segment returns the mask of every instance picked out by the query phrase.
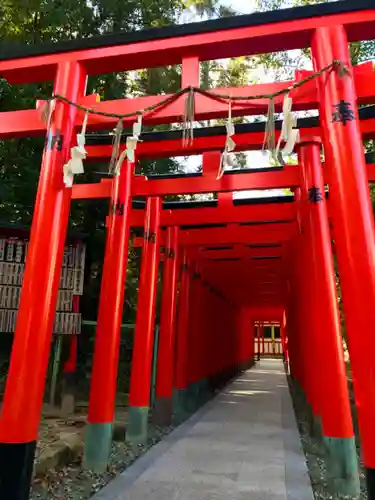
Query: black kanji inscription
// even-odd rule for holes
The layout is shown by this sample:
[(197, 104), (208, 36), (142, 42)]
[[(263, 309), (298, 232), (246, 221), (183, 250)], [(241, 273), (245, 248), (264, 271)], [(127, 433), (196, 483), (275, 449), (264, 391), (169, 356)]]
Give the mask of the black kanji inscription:
[(332, 114), (332, 123), (337, 122), (343, 123), (344, 127), (345, 126), (347, 122), (353, 121), (355, 118), (354, 112), (352, 108), (351, 103), (343, 100), (342, 99), (339, 103), (333, 106), (334, 110)]
[(144, 234), (144, 239), (147, 241), (154, 243), (156, 243), (156, 234), (157, 233), (153, 232), (150, 233), (146, 231)]
[(123, 216), (124, 214), (124, 203), (117, 201), (117, 202), (112, 204), (112, 212), (114, 215)]
[(312, 186), (309, 190), (308, 195), (309, 201), (316, 204), (323, 201), (323, 197), (321, 191), (318, 187), (314, 186)]

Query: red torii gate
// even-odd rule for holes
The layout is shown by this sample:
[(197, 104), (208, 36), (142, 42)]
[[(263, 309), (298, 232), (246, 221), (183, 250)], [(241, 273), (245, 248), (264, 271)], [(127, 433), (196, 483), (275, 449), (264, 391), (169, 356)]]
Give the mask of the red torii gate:
[[(73, 129), (83, 121), (83, 115), (71, 101), (116, 115), (120, 108), (136, 112), (165, 99), (157, 96), (98, 103), (95, 96), (85, 96), (86, 75), (170, 64), (182, 63), (182, 89), (199, 86), (199, 61), (311, 46), (315, 69), (322, 72), (315, 82), (292, 92), (296, 109), (319, 108), (321, 124), (312, 132), (323, 139), (330, 191), (330, 212), (333, 221), (357, 402), (369, 497), (375, 499), (375, 439), (372, 427), (375, 415), (372, 339), (367, 326), (374, 323), (374, 308), (366, 305), (375, 301), (375, 270), (374, 225), (367, 183), (373, 177), (366, 172), (361, 133), (366, 137), (373, 135), (373, 120), (358, 121), (357, 103), (373, 103), (370, 69), (351, 69), (348, 42), (374, 38), (375, 10), (364, 0), (353, 5), (349, 2), (306, 7), (147, 32), (71, 42), (51, 47), (29, 47), (0, 54), (0, 75), (15, 84), (54, 79), (55, 110), (49, 124), (32, 227), (30, 245), (10, 367), (0, 420), (1, 496), (11, 500), (27, 500), (32, 468), (62, 255), (71, 198), (110, 197), (122, 207), (121, 212), (110, 212), (92, 384), (96, 389), (103, 384), (99, 367), (113, 354), (106, 379), (112, 389), (116, 381), (119, 326), (123, 297), (132, 196), (147, 196), (139, 304), (137, 322), (133, 359), (128, 436), (135, 442), (146, 438), (157, 265), (159, 261), (161, 196), (180, 193), (181, 181), (133, 178), (130, 163), (115, 180), (71, 189), (64, 186), (61, 172), (73, 144)], [(355, 450), (340, 339), (327, 214), (317, 138), (303, 137), (299, 151), (299, 165), (277, 171), (225, 176), (216, 182), (213, 169), (200, 179), (188, 179), (190, 193), (285, 187), (296, 189), (298, 231), (285, 240), (287, 268), (286, 318), (292, 374), (301, 383), (316, 417), (322, 419), (324, 442), (328, 451), (328, 471), (337, 490), (354, 495), (359, 492)], [(175, 296), (177, 243), (182, 243), (183, 270), (179, 298), (176, 387), (179, 396), (189, 387), (200, 395), (210, 381), (218, 382), (252, 363), (253, 342), (249, 335), (252, 317), (219, 290), (210, 290), (204, 259), (191, 261), (188, 246), (207, 244), (202, 233), (197, 239), (188, 234), (177, 239), (176, 226), (169, 226), (166, 253), (171, 263), (168, 277), (169, 300)], [(91, 422), (85, 459), (101, 465), (106, 463), (113, 419), (114, 391), (110, 391), (105, 408), (100, 408), (103, 390), (92, 390), (90, 402)], [(280, 84), (261, 88), (218, 89), (206, 95), (196, 90), (196, 119), (221, 118), (227, 115), (228, 105), (212, 98), (213, 94), (229, 93), (233, 99), (244, 92), (248, 97), (280, 90)], [(0, 138), (45, 134), (46, 128), (37, 109), (2, 113)], [(183, 114), (183, 94), (144, 116), (146, 124), (172, 123)], [(265, 112), (267, 98), (234, 104), (233, 116)], [(87, 130), (112, 128), (117, 118), (92, 115)], [(229, 232), (226, 241), (247, 244), (253, 235), (245, 230)], [(315, 379), (311, 377), (317, 358), (323, 364)], [(207, 245), (224, 240), (219, 230)], [(283, 237), (281, 231), (269, 236), (270, 243)], [(222, 150), (223, 138), (218, 139), (212, 150)], [(344, 75), (332, 63), (337, 60), (346, 70)], [(130, 117), (122, 117), (125, 126), (135, 121)], [(312, 276), (306, 279), (306, 270), (310, 264)], [(189, 308), (191, 336), (188, 343)], [(235, 332), (233, 339), (225, 334), (230, 330)], [(260, 134), (252, 139), (259, 145)], [(278, 110), (282, 99), (275, 99)], [(260, 239), (268, 241), (266, 231)], [(324, 383), (324, 395), (318, 388)], [(102, 158), (109, 155), (97, 150)], [(170, 308), (169, 321), (175, 313)]]

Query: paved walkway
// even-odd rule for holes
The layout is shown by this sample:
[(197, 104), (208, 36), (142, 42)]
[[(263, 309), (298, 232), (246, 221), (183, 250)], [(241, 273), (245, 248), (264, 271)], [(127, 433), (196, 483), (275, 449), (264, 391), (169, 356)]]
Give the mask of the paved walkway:
[(224, 391), (140, 459), (92, 499), (96, 500), (314, 500), (303, 454), (282, 362), (277, 360), (264, 360), (226, 387)]

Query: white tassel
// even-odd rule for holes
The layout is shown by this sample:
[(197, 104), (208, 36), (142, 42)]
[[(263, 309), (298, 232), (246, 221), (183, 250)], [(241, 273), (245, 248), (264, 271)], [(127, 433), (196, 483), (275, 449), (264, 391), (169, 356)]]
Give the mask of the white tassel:
[(282, 151), (284, 155), (289, 155), (293, 152), (296, 142), (299, 141), (299, 130), (295, 128), (297, 124), (297, 120), (292, 113), (292, 97), (291, 99), (288, 94), (284, 96), (283, 109), (283, 113), (284, 117), (282, 125), (282, 129), (280, 135), (276, 149), (276, 158), (279, 158), (281, 142), (283, 141), (286, 143)]
[(69, 162), (63, 166), (63, 181), (66, 187), (70, 188), (73, 186), (74, 176), (72, 172), (70, 167), (70, 163)]
[(232, 109), (231, 102), (230, 100), (229, 105), (228, 121), (226, 125), (227, 136), (226, 141), (226, 148), (228, 152), (231, 152), (235, 150), (236, 144), (234, 141), (232, 136), (236, 135), (235, 134), (235, 128), (234, 124), (232, 120)]
[(133, 136), (139, 138), (142, 132), (142, 124), (143, 118), (142, 114), (138, 114), (138, 116), (137, 123), (136, 121), (133, 125)]
[(235, 128), (234, 124), (232, 120), (232, 112), (231, 101), (229, 101), (229, 105), (228, 120), (226, 126), (227, 135), (226, 139), (225, 148), (223, 153), (221, 159), (219, 170), (217, 176), (218, 181), (223, 175), (226, 167), (233, 166), (231, 159), (230, 153), (235, 150), (236, 144), (233, 138), (235, 134)]
[(142, 124), (143, 118), (142, 114), (139, 113), (137, 121), (133, 124), (132, 135), (126, 138), (126, 146), (124, 150), (121, 154), (115, 166), (114, 175), (117, 176), (120, 174), (121, 167), (126, 157), (130, 163), (135, 163), (135, 153), (138, 142), (140, 142), (139, 136), (141, 135), (142, 131)]
[(138, 140), (138, 138), (130, 136), (131, 137), (127, 137), (126, 142), (126, 149), (127, 157), (130, 162), (135, 162), (135, 151), (137, 146)]
[(64, 183), (66, 187), (72, 187), (74, 179), (74, 175), (84, 174), (83, 160), (86, 160), (87, 152), (85, 148), (85, 137), (87, 125), (88, 117), (88, 112), (86, 112), (81, 131), (81, 133), (77, 135), (77, 146), (71, 148), (71, 157), (69, 161), (65, 164), (63, 168), (64, 174)]
[(120, 157), (119, 161), (117, 162), (114, 174), (119, 176), (121, 166), (126, 156), (128, 161), (134, 163), (135, 161), (135, 153), (137, 146), (138, 142), (140, 142), (139, 138), (142, 132), (142, 124), (143, 118), (142, 114), (138, 114), (138, 119), (133, 125), (132, 136), (128, 136), (126, 139), (126, 148), (124, 152)]
[(293, 128), (290, 132), (288, 139), (284, 148), (283, 149), (283, 153), (287, 156), (289, 156), (293, 151), (296, 143), (300, 141), (300, 132), (297, 128)]

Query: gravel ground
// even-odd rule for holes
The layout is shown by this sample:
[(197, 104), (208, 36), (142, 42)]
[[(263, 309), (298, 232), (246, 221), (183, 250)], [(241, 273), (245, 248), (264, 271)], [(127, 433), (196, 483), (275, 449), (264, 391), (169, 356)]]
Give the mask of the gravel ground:
[(173, 426), (162, 428), (150, 424), (149, 431), (149, 439), (146, 446), (140, 446), (135, 449), (123, 442), (114, 442), (112, 446), (112, 451), (109, 468), (105, 473), (95, 473), (89, 470), (84, 470), (81, 466), (81, 457), (78, 458), (76, 462), (62, 468), (56, 469), (52, 469), (42, 480), (34, 480), (30, 498), (32, 500), (86, 500), (96, 493), (118, 474), (131, 465), (138, 457), (142, 455), (151, 447), (173, 430)]
[[(341, 495), (333, 495), (328, 492), (328, 486), (325, 480), (325, 467), (322, 450), (318, 439), (310, 436), (309, 431), (309, 410), (303, 397), (289, 379), (289, 384), (291, 391), (293, 402), (302, 443), (308, 467), (314, 494), (316, 500), (341, 500)], [(353, 393), (351, 385), (349, 382), (350, 397), (351, 401), (354, 425), (356, 432), (357, 450), (360, 466), (361, 491), (360, 500), (367, 500), (367, 493), (365, 485), (365, 478), (363, 464), (360, 457), (360, 453), (358, 433), (355, 410)]]

